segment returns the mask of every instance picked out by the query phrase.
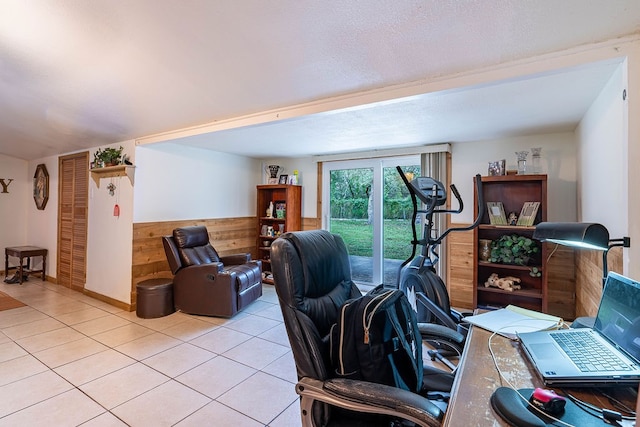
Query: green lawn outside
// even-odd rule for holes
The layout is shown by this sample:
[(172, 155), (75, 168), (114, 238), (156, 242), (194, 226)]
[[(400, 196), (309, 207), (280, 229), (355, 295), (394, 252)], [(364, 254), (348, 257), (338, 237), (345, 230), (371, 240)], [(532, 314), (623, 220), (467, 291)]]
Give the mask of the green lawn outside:
[[(343, 237), (347, 246), (350, 255), (372, 257), (373, 225), (367, 224), (367, 220), (341, 219), (331, 219), (331, 232), (338, 234)], [(384, 220), (384, 244), (385, 250), (384, 257), (390, 259), (396, 259), (403, 260), (410, 256), (411, 252), (411, 246), (412, 234), (410, 221), (406, 220), (393, 220)]]

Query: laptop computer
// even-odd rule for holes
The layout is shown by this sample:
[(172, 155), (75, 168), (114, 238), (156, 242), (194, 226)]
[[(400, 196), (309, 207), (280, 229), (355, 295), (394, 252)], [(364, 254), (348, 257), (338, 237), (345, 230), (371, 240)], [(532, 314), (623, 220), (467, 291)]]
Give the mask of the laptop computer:
[[(595, 386), (633, 385), (640, 382), (640, 283), (610, 271), (607, 278), (593, 328), (550, 330), (517, 334), (522, 347), (546, 385), (555, 386), (576, 386), (580, 387)], [(586, 360), (578, 360), (577, 353), (586, 353)], [(609, 360), (606, 352), (611, 352), (617, 359)]]

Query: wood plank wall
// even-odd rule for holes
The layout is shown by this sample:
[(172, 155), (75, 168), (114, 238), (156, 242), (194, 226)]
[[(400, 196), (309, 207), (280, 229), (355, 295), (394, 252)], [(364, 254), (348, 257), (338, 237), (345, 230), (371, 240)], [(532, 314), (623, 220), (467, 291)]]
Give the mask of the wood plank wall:
[[(473, 231), (466, 231), (464, 232), (454, 232), (449, 234), (445, 239), (448, 270), (445, 283), (448, 287), (451, 305), (456, 308), (473, 309), (473, 258), (474, 254), (473, 241)], [(463, 224), (452, 224), (448, 227), (463, 227)]]
[(256, 254), (257, 217), (240, 217), (234, 218), (187, 220), (140, 223), (133, 223), (133, 245), (131, 303), (131, 310), (135, 310), (136, 294), (136, 284), (150, 278), (172, 277), (160, 237), (172, 234), (173, 229), (186, 226), (203, 225), (207, 227), (211, 242), (221, 256), (236, 253), (251, 253), (254, 258)]
[[(576, 317), (589, 316), (593, 317), (596, 315), (602, 293), (602, 278), (603, 274), (602, 265), (602, 252), (593, 250), (581, 250), (576, 252)], [(610, 250), (607, 258), (608, 270), (623, 274), (623, 252), (622, 248), (617, 247)]]
[[(194, 225), (203, 225), (207, 227), (212, 244), (221, 256), (237, 253), (251, 253), (254, 259), (257, 255), (256, 247), (257, 231), (257, 217), (239, 217), (234, 218), (186, 220), (159, 222), (137, 223), (133, 224), (133, 246), (131, 300), (129, 310), (133, 311), (136, 307), (136, 285), (141, 281), (152, 278), (172, 278), (160, 236), (170, 235), (175, 228)], [(302, 230), (319, 228), (320, 218), (302, 218)]]

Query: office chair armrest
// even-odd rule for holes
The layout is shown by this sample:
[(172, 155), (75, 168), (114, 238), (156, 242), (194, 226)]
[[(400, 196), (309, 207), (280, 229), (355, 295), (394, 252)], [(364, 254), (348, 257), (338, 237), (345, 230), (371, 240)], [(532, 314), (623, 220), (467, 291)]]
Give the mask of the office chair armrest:
[(362, 381), (345, 379), (331, 379), (322, 381), (306, 377), (300, 380), (296, 386), (296, 391), (301, 397), (301, 408), (303, 416), (303, 426), (312, 426), (313, 422), (311, 417), (313, 403), (317, 400), (335, 406), (359, 412), (389, 415), (413, 422), (420, 426), (431, 427), (440, 426), (443, 415), (441, 409), (428, 399), (418, 394), (390, 386)]
[(423, 340), (428, 341), (432, 340), (441, 341), (445, 341), (459, 347), (461, 352), (463, 345), (464, 347), (465, 336), (454, 330), (442, 325), (427, 323), (418, 323), (418, 328), (421, 334)]
[(451, 309), (451, 315), (459, 322), (460, 322), (464, 321), (464, 317), (471, 316), (475, 313), (471, 312), (461, 312), (454, 309)]

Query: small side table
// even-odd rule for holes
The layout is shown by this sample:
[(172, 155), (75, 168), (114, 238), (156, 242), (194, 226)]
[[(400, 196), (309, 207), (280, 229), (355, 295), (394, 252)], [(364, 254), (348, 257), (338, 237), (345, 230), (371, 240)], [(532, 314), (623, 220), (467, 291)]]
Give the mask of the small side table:
[[(9, 270), (18, 269), (19, 275), (19, 283), (22, 284), (24, 276), (24, 266), (23, 259), (27, 258), (26, 268), (31, 273), (35, 273), (42, 272), (42, 281), (46, 281), (45, 270), (46, 272), (46, 259), (48, 251), (46, 249), (34, 246), (18, 246), (14, 247), (5, 247), (5, 277), (9, 276)], [(42, 256), (42, 270), (30, 270), (31, 262), (31, 257)], [(17, 257), (20, 261), (19, 266), (15, 267), (9, 267), (8, 262), (10, 256)]]

